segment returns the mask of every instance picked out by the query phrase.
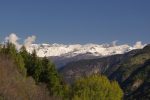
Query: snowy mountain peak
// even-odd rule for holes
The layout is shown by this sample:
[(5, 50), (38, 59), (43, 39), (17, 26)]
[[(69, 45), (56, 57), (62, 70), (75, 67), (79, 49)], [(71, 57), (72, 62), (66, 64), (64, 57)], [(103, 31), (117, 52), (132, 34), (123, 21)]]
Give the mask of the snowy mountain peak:
[(24, 45), (30, 53), (35, 49), (37, 51), (37, 55), (40, 57), (45, 57), (43, 56), (50, 57), (58, 56), (63, 57), (72, 57), (80, 55), (84, 55), (84, 54), (92, 56), (107, 56), (117, 54), (122, 54), (131, 50), (136, 49), (140, 49), (144, 47), (146, 45), (142, 45), (141, 41), (135, 42), (137, 43), (133, 46), (130, 46), (126, 44), (122, 45), (116, 45), (116, 42), (118, 41), (113, 41), (112, 44), (91, 44), (93, 43), (83, 45), (79, 44), (76, 44), (68, 45), (53, 43), (55, 44), (44, 44), (46, 43), (40, 44), (32, 44), (35, 42), (36, 38), (36, 36), (30, 36), (25, 39), (22, 45), (18, 41), (20, 38), (14, 33), (11, 34), (5, 38), (6, 43), (8, 41), (14, 44), (18, 50)]
[(59, 44), (31, 44), (31, 45), (27, 47), (27, 49), (30, 53), (35, 49), (37, 51), (37, 55), (40, 57), (44, 57), (44, 56), (48, 57), (59, 56), (68, 57), (72, 57), (82, 54), (90, 54), (94, 56), (107, 56), (117, 54), (122, 54), (126, 52), (130, 51), (134, 49), (140, 49), (144, 47), (144, 45), (143, 45), (138, 42), (134, 46), (130, 46), (126, 44), (122, 45), (118, 45), (102, 44), (84, 44), (86, 45), (76, 44), (69, 45)]

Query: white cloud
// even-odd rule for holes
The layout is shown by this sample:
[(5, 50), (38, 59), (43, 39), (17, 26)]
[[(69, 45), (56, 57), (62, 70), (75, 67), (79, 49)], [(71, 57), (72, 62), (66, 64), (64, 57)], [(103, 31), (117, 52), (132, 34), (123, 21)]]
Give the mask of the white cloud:
[(5, 42), (9, 42), (14, 44), (18, 50), (19, 50), (21, 46), (22, 45), (18, 43), (19, 38), (15, 33), (11, 33), (8, 37), (5, 38)]
[(133, 47), (136, 49), (140, 49), (144, 47), (146, 45), (143, 45), (141, 41), (137, 41)]
[[(25, 39), (23, 44), (18, 43), (20, 42), (17, 41), (20, 39), (15, 33), (11, 33), (10, 35), (5, 38), (5, 42), (10, 42), (14, 44), (18, 50), (20, 49), (22, 45), (24, 45), (27, 49), (34, 41), (35, 43), (36, 37), (37, 36), (32, 35), (34, 36), (30, 36)], [(147, 44), (142, 44), (142, 42), (141, 41), (137, 41), (135, 44), (135, 45), (129, 47), (132, 47), (134, 49), (141, 49)], [(116, 46), (118, 45), (116, 45), (117, 41), (118, 40), (114, 41), (113, 41), (111, 45), (115, 47)]]
[[(9, 42), (14, 44), (18, 50), (21, 48), (22, 44), (21, 45), (18, 41), (20, 39), (15, 33), (11, 33), (10, 35), (5, 38), (5, 42)], [(22, 45), (25, 45), (25, 47), (29, 47), (34, 41), (35, 43), (36, 38), (37, 37), (33, 35), (33, 36), (28, 37), (24, 40), (24, 44)]]
[(29, 47), (34, 41), (35, 43), (36, 37), (37, 36), (32, 35), (34, 36), (26, 37), (28, 38), (24, 40), (24, 43), (25, 47)]

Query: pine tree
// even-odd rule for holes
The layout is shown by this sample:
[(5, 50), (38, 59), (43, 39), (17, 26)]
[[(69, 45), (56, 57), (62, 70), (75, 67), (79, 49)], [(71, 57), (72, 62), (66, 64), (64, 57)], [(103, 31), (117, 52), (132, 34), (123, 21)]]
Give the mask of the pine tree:
[(46, 81), (44, 82), (48, 83), (48, 87), (50, 91), (51, 95), (52, 95), (59, 96), (57, 95), (62, 96), (63, 94), (63, 86), (59, 75), (58, 74), (57, 70), (55, 69), (55, 65), (49, 61), (45, 56), (42, 60), (43, 64), (43, 67), (41, 77), (41, 81)]
[(26, 46), (22, 46), (19, 53), (23, 58), (24, 60), (25, 68), (27, 69), (27, 73), (28, 77), (30, 74), (29, 74), (32, 64), (32, 60), (31, 62), (32, 57), (31, 59), (31, 54), (27, 52), (26, 48), (24, 47)]
[(28, 76), (32, 76), (38, 84), (38, 82), (41, 82), (46, 83), (51, 95), (58, 96), (59, 96), (63, 97), (64, 95), (64, 89), (68, 90), (67, 89), (64, 85), (63, 86), (62, 80), (59, 75), (56, 69), (55, 70), (55, 65), (46, 58), (47, 57), (41, 58), (37, 57), (36, 51), (34, 50), (31, 55), (27, 52), (25, 47), (23, 46), (20, 51), (20, 55), (24, 58), (25, 67), (27, 68), (27, 72)]

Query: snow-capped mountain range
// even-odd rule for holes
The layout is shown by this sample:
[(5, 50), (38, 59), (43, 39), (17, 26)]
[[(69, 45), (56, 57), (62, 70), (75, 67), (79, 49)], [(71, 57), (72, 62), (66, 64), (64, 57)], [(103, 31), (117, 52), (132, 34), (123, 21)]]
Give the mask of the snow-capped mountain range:
[(60, 44), (54, 43), (56, 44), (33, 44), (34, 41), (35, 43), (36, 37), (37, 36), (30, 36), (25, 39), (23, 44), (22, 43), (21, 45), (18, 41), (20, 38), (14, 33), (12, 33), (4, 39), (7, 43), (8, 41), (14, 44), (18, 50), (20, 49), (22, 45), (24, 45), (26, 48), (30, 53), (35, 49), (39, 57), (45, 57), (43, 56), (50, 57), (59, 56), (63, 57), (67, 57), (67, 58), (76, 56), (84, 54), (89, 54), (95, 56), (107, 56), (117, 54), (122, 54), (131, 50), (136, 49), (140, 49), (144, 47), (146, 45), (142, 45), (141, 41), (137, 42), (136, 43), (134, 46), (130, 46), (126, 44), (120, 45), (116, 45), (116, 41), (112, 42), (112, 44), (87, 44), (83, 45), (79, 44), (74, 44), (68, 45)]
[(21, 39), (14, 33), (11, 33), (10, 35), (5, 38), (5, 42), (2, 43), (8, 42), (8, 41), (12, 43), (16, 46), (17, 50), (21, 50), (19, 49), (24, 45), (29, 53), (33, 53), (31, 52), (35, 49), (39, 57), (47, 57), (53, 61), (57, 66), (57, 68), (61, 67), (70, 62), (75, 61), (81, 60), (84, 59), (90, 59), (102, 57), (109, 56), (117, 54), (122, 54), (135, 49), (142, 49), (146, 44), (143, 45), (141, 41), (136, 42), (135, 45), (131, 46), (127, 44), (120, 45), (116, 45), (116, 41), (115, 41), (110, 44), (83, 44), (85, 45), (78, 44), (74, 44), (68, 45), (53, 43), (55, 44), (44, 44), (46, 43), (40, 44), (32, 44), (35, 42), (36, 38), (36, 36), (30, 36), (25, 39), (22, 45), (17, 41)]
[(134, 46), (130, 46), (126, 44), (122, 45), (108, 44), (100, 44), (102, 45), (94, 44), (84, 44), (86, 45), (76, 44), (69, 45), (59, 44), (32, 44), (28, 47), (27, 48), (27, 49), (30, 53), (35, 49), (37, 53), (38, 56), (41, 57), (52, 57), (57, 56), (66, 57), (68, 58), (83, 54), (89, 54), (95, 56), (108, 56), (118, 54), (122, 54), (126, 52), (130, 51), (134, 49), (140, 49), (144, 47), (145, 46), (140, 43), (142, 42), (137, 42)]

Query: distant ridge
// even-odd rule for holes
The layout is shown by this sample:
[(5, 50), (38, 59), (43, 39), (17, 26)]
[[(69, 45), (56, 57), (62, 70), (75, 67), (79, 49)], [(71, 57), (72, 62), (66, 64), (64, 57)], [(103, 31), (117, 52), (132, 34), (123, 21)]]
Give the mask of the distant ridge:
[(142, 44), (139, 46), (133, 45), (135, 46), (130, 46), (126, 44), (121, 45), (111, 44), (87, 44), (83, 45), (79, 44), (66, 45), (62, 44), (58, 44), (54, 43), (56, 44), (33, 44), (27, 47), (27, 50), (30, 52), (32, 52), (34, 48), (37, 52), (37, 55), (40, 57), (45, 57), (56, 56), (69, 57), (67, 58), (72, 57), (82, 54), (87, 54), (87, 53), (92, 55), (95, 56), (108, 56), (118, 54), (122, 54), (129, 51), (136, 49), (140, 49), (144, 47), (146, 45), (142, 45)]

